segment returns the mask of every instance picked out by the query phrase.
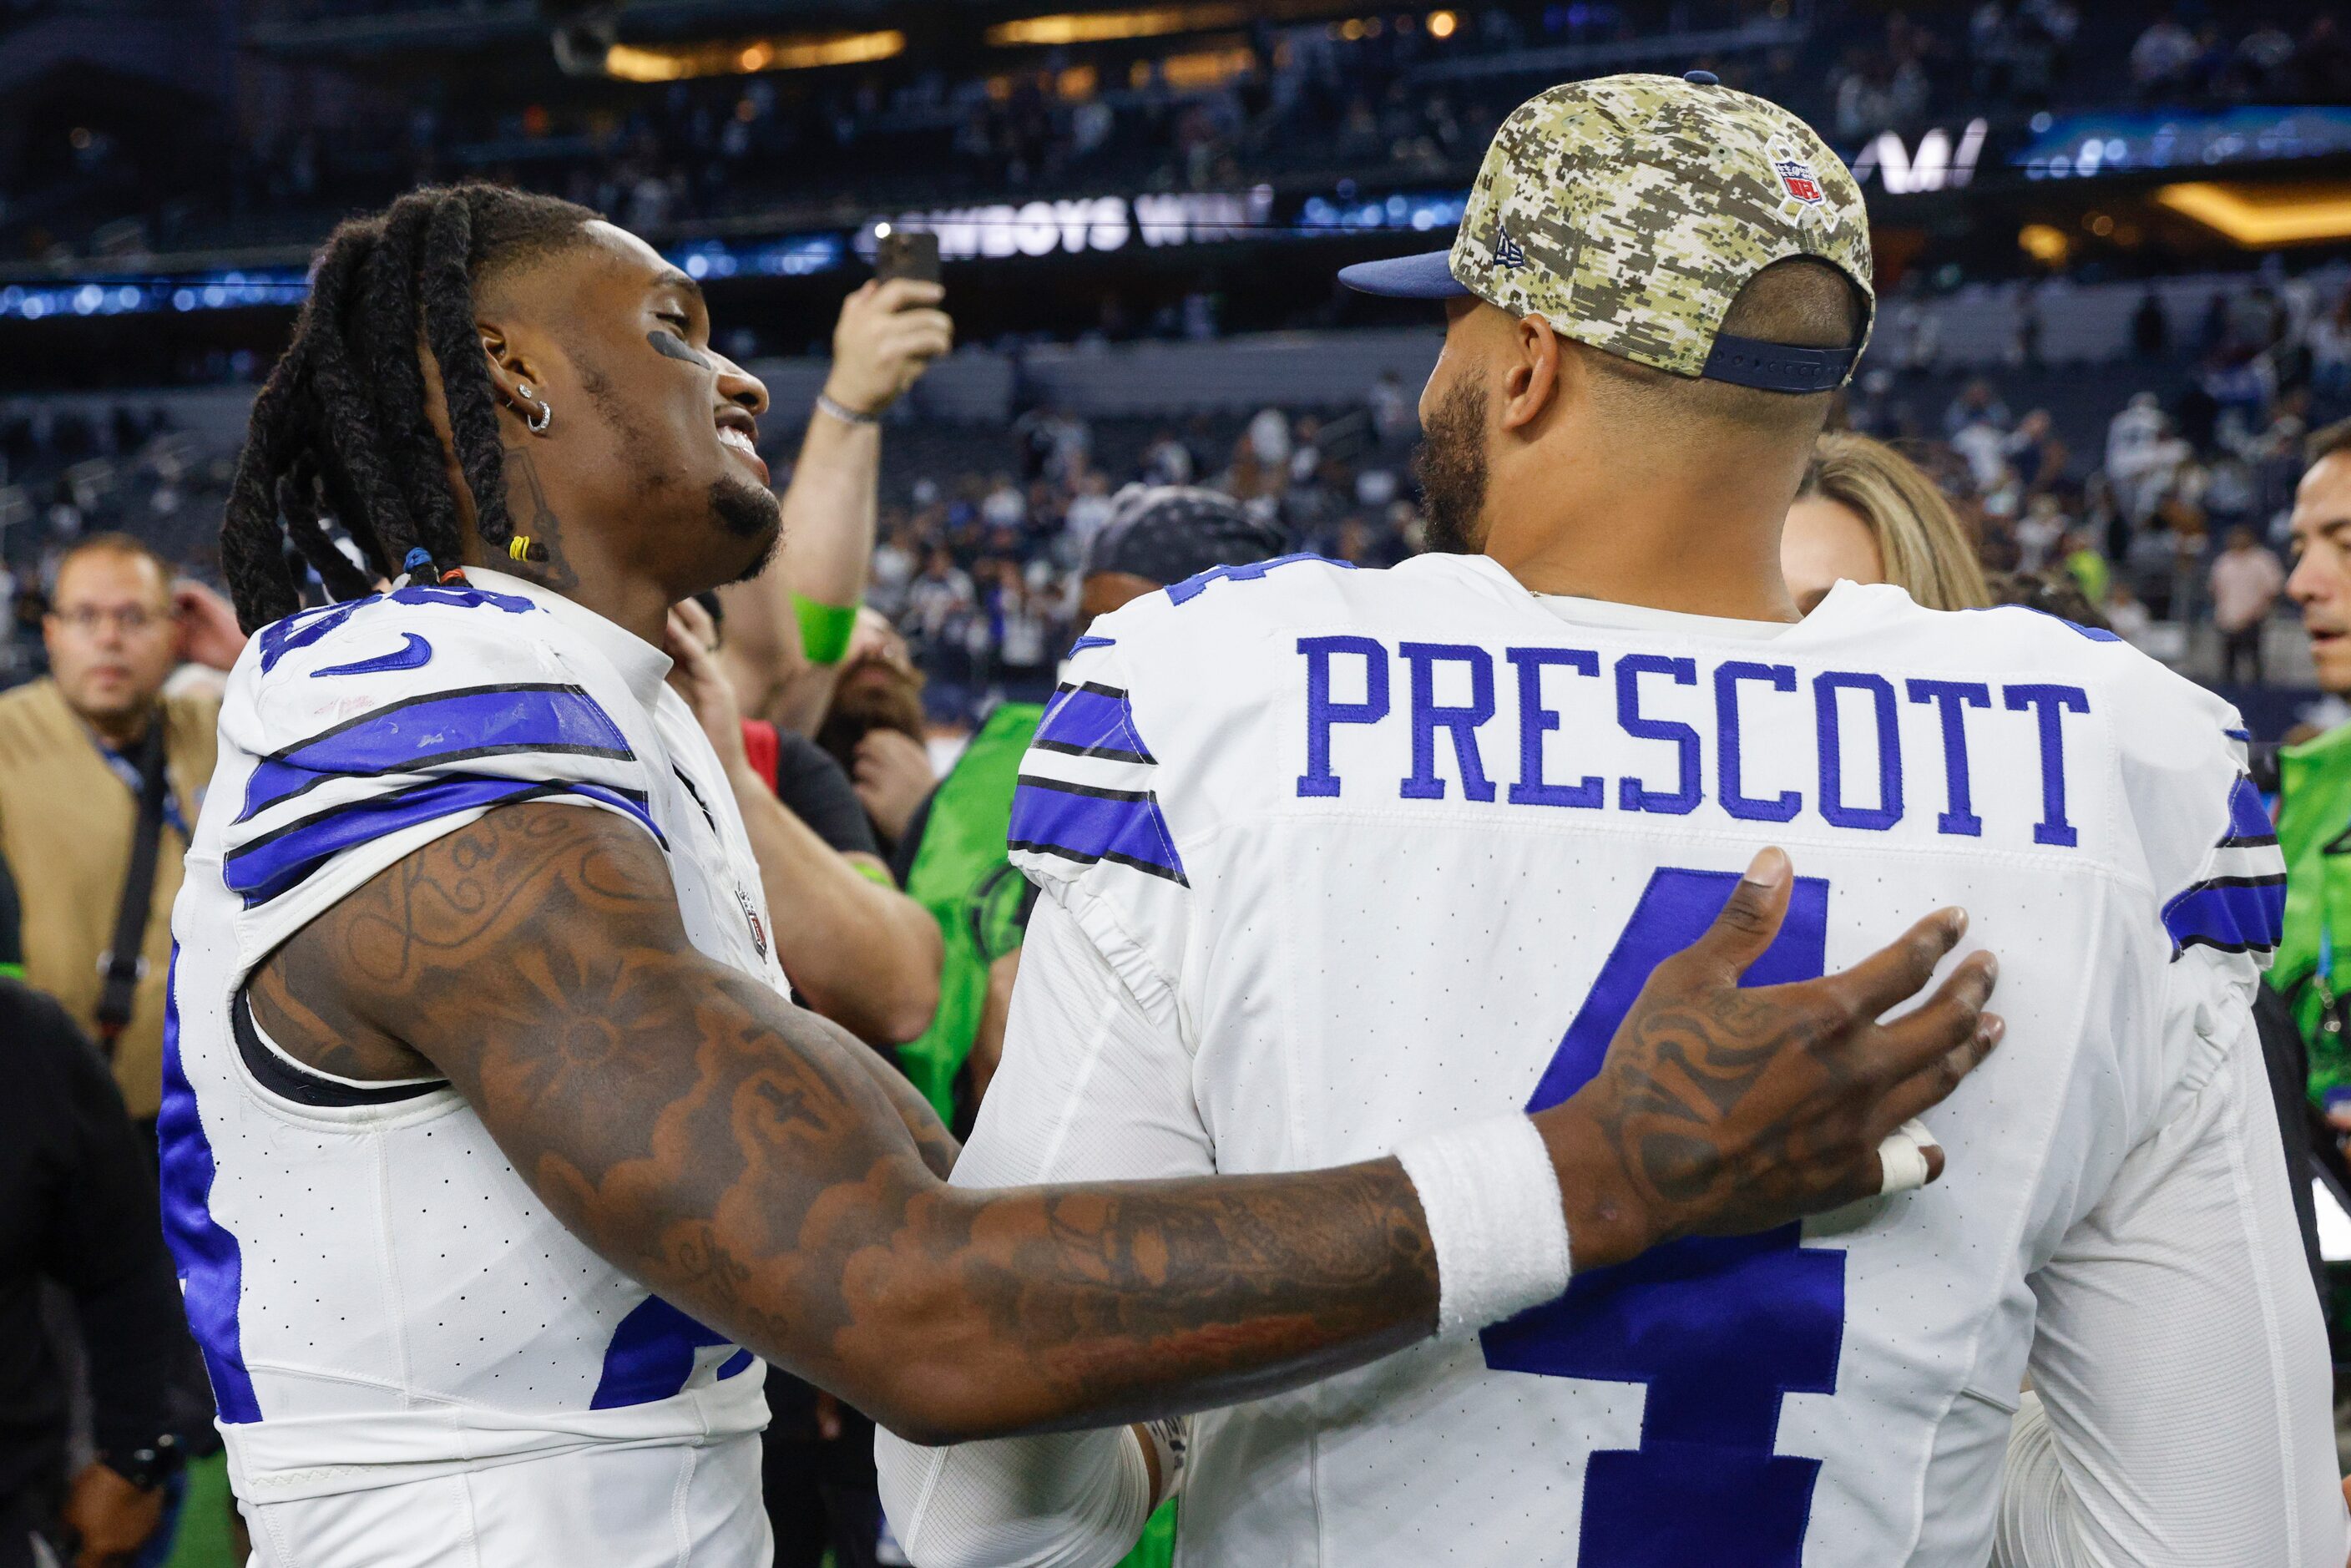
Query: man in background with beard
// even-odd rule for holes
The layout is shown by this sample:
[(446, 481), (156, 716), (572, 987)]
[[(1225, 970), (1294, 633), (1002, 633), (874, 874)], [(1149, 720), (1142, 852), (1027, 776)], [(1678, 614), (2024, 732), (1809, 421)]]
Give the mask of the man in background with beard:
[(829, 702), (815, 729), (814, 739), (852, 778), (882, 852), (903, 884), (905, 867), (898, 862), (902, 840), (937, 781), (929, 758), (923, 696), (925, 675), (914, 664), (904, 637), (879, 611), (862, 608)]

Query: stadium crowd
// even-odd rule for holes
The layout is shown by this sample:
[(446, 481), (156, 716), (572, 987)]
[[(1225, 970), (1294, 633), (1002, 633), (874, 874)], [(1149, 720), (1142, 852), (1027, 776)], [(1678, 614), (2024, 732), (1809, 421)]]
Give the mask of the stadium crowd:
[[(2231, 538), (2275, 563), (2307, 433), (2351, 408), (2351, 287), (2268, 273), (2215, 291), (2194, 319), (2171, 319), (2151, 294), (2133, 319), (2127, 354), (2103, 369), (2096, 384), (2132, 391), (2085, 395), (2077, 375), (2037, 362), (2029, 305), (2007, 366), (1983, 375), (1946, 370), (1898, 298), (1844, 410), (1844, 423), (1911, 454), (1952, 501), (1990, 570), (2064, 574), (2126, 637), (2197, 673), (2294, 686), (2262, 661), (2262, 627), (2290, 617), (2279, 572), (2266, 593), (2220, 600), (2234, 572)], [(883, 457), (881, 512), (867, 601), (906, 638), (935, 724), (959, 733), (1004, 695), (1034, 701), (1071, 639), (1085, 552), (1128, 485), (1199, 485), (1225, 492), (1303, 551), (1370, 565), (1390, 564), (1423, 547), (1409, 465), (1416, 390), (1386, 375), (1356, 405), (1155, 419), (1037, 405), (998, 434), (933, 422), (895, 426)], [(0, 421), (0, 606), (6, 610), (0, 682), (40, 674), (42, 597), (60, 553), (86, 533), (120, 528), (152, 542), (193, 578), (218, 581), (211, 534), (234, 455), (170, 427), (162, 409), (125, 402), (100, 416), (34, 408)], [(767, 447), (780, 486), (789, 475), (789, 428)], [(2276, 632), (2293, 668), (2291, 629)]]
[[(1824, 0), (1757, 19), (1751, 8), (1714, 1), (1674, 5), (1664, 21), (1615, 5), (1470, 5), (1442, 12), (1439, 25), (1412, 11), (1325, 24), (1259, 19), (1210, 48), (1193, 43), (1036, 50), (1010, 65), (974, 69), (893, 60), (805, 82), (786, 75), (724, 76), (519, 100), (511, 92), (347, 95), (334, 119), (290, 117), (257, 144), (199, 124), (175, 129), (171, 148), (143, 147), (103, 129), (77, 130), (73, 159), (55, 170), (24, 169), (0, 210), (0, 251), (35, 259), (200, 249), (269, 235), (315, 241), (340, 207), (434, 180), (480, 177), (562, 193), (654, 237), (754, 214), (854, 220), (895, 204), (1129, 191), (1235, 189), (1267, 180), (1465, 177), (1519, 89), (1583, 49), (1597, 62), (1642, 57), (1706, 64), (1728, 83), (1790, 105), (1851, 151), (1886, 129), (1913, 134), (1942, 116), (2013, 113), (2131, 99), (2172, 106), (2351, 101), (2351, 47), (2325, 7), (2293, 7), (2247, 21), (2196, 5), (2088, 7), (2042, 0), (1907, 12)], [(221, 136), (212, 180), (189, 180), (189, 136)]]

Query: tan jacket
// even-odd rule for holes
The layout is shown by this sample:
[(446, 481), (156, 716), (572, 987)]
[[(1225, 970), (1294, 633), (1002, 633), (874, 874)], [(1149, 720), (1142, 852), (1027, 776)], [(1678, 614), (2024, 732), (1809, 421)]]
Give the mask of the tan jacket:
[[(101, 758), (93, 734), (70, 709), (52, 680), (44, 679), (0, 695), (0, 852), (13, 873), (22, 904), (26, 981), (57, 998), (94, 1039), (101, 980), (97, 966), (112, 936), (136, 826), (136, 800)], [(172, 905), (181, 885), (186, 842), (167, 822), (163, 829), (143, 949), (148, 967), (137, 990), (131, 1019), (116, 1044), (113, 1071), (133, 1117), (152, 1118), (159, 1110), (162, 1043)], [(182, 815), (193, 826), (215, 762), (218, 701), (209, 696), (164, 698), (167, 770)]]

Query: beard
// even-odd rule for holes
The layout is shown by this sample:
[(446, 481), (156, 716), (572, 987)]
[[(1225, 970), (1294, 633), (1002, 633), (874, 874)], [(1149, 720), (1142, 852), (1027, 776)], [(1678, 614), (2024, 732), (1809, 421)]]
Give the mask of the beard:
[(731, 581), (741, 582), (757, 578), (768, 568), (778, 552), (781, 539), (780, 504), (775, 496), (764, 486), (731, 475), (713, 482), (709, 493), (709, 513), (718, 530), (729, 537), (758, 543), (758, 554)]
[(883, 665), (886, 680), (865, 680), (858, 677), (874, 663), (862, 659), (845, 669), (833, 698), (812, 738), (853, 775), (856, 744), (873, 729), (893, 729), (922, 742), (926, 737), (920, 676), (910, 677), (893, 666)]
[(1413, 475), (1422, 492), (1427, 549), (1437, 553), (1472, 554), (1481, 549), (1485, 532), (1480, 517), (1489, 479), (1484, 436), (1489, 402), (1483, 386), (1467, 376), (1444, 393), (1431, 414), (1412, 461)]

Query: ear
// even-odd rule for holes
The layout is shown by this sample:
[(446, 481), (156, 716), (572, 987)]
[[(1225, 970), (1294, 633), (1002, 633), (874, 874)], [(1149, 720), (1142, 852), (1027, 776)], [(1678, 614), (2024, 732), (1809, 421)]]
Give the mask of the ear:
[(547, 385), (523, 352), (515, 344), (503, 326), (486, 319), (476, 319), (476, 331), (501, 418), (502, 435), (511, 440), (530, 433), (529, 424), (534, 418), (545, 423), (540, 412), (549, 407)]
[(1519, 319), (1512, 328), (1511, 352), (1503, 379), (1499, 423), (1504, 430), (1527, 430), (1541, 418), (1558, 398), (1564, 350), (1551, 322), (1541, 314), (1531, 314)]

